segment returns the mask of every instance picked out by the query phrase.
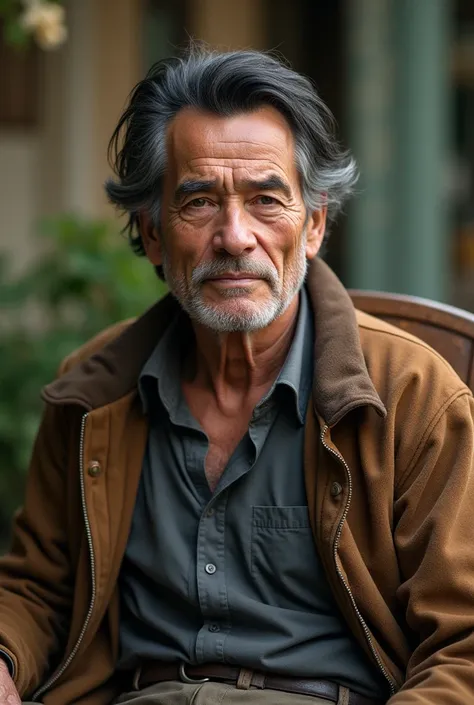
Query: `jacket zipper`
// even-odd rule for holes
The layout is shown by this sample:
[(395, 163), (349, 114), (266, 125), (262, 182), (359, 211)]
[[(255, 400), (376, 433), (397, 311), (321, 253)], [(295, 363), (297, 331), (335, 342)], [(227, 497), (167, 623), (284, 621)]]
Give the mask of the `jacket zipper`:
[(91, 595), (89, 607), (85, 620), (78, 638), (72, 650), (60, 669), (40, 688), (34, 694), (32, 700), (35, 701), (55, 684), (70, 665), (77, 653), (82, 642), (90, 621), (96, 600), (96, 581), (95, 558), (92, 537), (86, 502), (85, 491), (84, 466), (84, 444), (85, 430), (88, 413), (84, 413), (82, 417), (80, 434), (79, 459), (81, 500), (85, 527), (89, 551), (91, 574)]
[(365, 636), (375, 660), (380, 670), (390, 687), (391, 695), (395, 694), (397, 688), (381, 660), (376, 650), (371, 637), (370, 631), (358, 607), (350, 587), (347, 582), (338, 565), (337, 557), (339, 542), (343, 526), (348, 514), (352, 497), (352, 479), (349, 467), (342, 455), (328, 446), (325, 440), (325, 435), (329, 428), (326, 424), (321, 431), (320, 440), (325, 449), (338, 459), (344, 466), (349, 486), (349, 491), (347, 500), (344, 511), (338, 526), (333, 547), (333, 557), (336, 571), (339, 578), (349, 596), (351, 602), (360, 623), (364, 631)]

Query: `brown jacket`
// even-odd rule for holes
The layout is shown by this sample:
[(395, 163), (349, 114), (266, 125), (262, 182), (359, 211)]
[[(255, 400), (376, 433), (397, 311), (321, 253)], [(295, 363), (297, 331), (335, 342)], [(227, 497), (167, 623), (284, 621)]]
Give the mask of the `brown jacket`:
[[(311, 268), (308, 284), (316, 321), (315, 374), (312, 403), (307, 420), (305, 471), (308, 504), (315, 541), (340, 609), (357, 640), (389, 682), (393, 694), (389, 705), (464, 705), (474, 702), (474, 456), (473, 397), (446, 362), (424, 343), (380, 321), (355, 311), (345, 290), (325, 264), (318, 259)], [(132, 324), (125, 324), (101, 335), (63, 363), (60, 378), (44, 390), (46, 406), (32, 459), (24, 507), (16, 517), (12, 552), (0, 561), (0, 645), (10, 653), (16, 665), (15, 681), (22, 697), (35, 696), (48, 705), (107, 705), (124, 685), (114, 673), (118, 650), (119, 605), (117, 579), (129, 531), (147, 435), (147, 423), (137, 402), (136, 383), (139, 372), (178, 306), (169, 296)]]

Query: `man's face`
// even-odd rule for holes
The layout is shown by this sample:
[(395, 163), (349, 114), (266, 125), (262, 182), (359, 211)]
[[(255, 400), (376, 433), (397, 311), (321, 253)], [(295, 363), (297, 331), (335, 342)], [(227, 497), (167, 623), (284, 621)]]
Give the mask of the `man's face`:
[(189, 108), (180, 111), (169, 127), (167, 145), (168, 166), (164, 182), (160, 233), (148, 231), (144, 238), (148, 256), (155, 265), (162, 264), (168, 286), (193, 319), (216, 331), (251, 331), (266, 327), (288, 307), (304, 281), (307, 260), (316, 255), (324, 235), (325, 209), (308, 215), (303, 204), (295, 162), (293, 135), (284, 118), (274, 108), (266, 107), (254, 112), (227, 118)]

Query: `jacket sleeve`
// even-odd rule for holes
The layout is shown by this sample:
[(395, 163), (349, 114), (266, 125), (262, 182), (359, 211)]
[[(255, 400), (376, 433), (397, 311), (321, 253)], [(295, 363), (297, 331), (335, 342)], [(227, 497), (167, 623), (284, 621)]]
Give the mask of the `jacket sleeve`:
[(15, 684), (21, 695), (35, 689), (44, 678), (52, 658), (63, 644), (67, 632), (72, 600), (72, 575), (67, 540), (67, 478), (66, 445), (68, 436), (64, 409), (47, 406), (37, 435), (28, 476), (24, 506), (15, 517), (11, 551), (0, 560), (0, 647), (13, 659)]
[(414, 648), (407, 667), (406, 680), (401, 690), (389, 700), (390, 705), (464, 705), (474, 701), (474, 405), (471, 394), (467, 390), (456, 395), (440, 409), (421, 438), (411, 462), (400, 482), (396, 492), (394, 537), (402, 580), (397, 596), (405, 609), (407, 623), (414, 636)]

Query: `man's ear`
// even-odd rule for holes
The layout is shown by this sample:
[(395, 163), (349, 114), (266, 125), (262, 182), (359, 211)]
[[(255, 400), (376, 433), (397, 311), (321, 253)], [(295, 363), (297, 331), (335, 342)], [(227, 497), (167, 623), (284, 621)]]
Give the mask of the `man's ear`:
[(327, 206), (323, 206), (321, 209), (313, 211), (309, 217), (306, 229), (306, 256), (308, 260), (314, 259), (317, 255), (321, 247), (323, 241), (326, 228), (327, 212)]
[(161, 239), (157, 229), (154, 225), (150, 216), (147, 212), (140, 212), (138, 217), (139, 221), (140, 233), (146, 254), (151, 263), (155, 266), (162, 266), (162, 252)]

